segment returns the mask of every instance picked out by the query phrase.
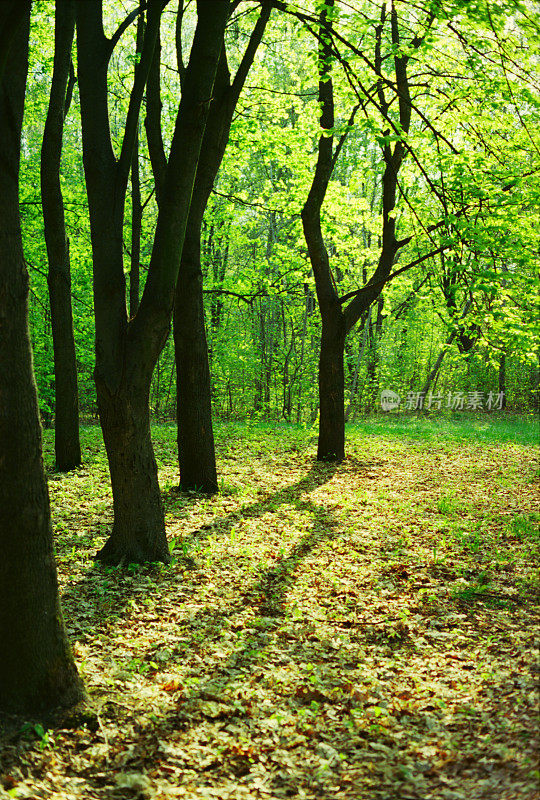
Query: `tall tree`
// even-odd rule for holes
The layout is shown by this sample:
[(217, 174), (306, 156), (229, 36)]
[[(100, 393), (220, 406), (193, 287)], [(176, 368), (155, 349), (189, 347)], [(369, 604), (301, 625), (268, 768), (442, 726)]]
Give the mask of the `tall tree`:
[[(410, 56), (402, 40), (395, 4), (382, 3), (379, 23), (375, 31), (375, 53), (373, 65), (376, 76), (376, 104), (385, 125), (391, 123), (391, 98), (387, 97), (387, 82), (383, 76), (383, 37), (388, 25), (395, 79), (389, 85), (395, 86), (398, 107), (397, 120), (392, 123), (393, 137), (390, 128), (384, 130), (381, 140), (384, 169), (382, 176), (382, 224), (380, 252), (376, 269), (365, 286), (340, 297), (321, 228), (321, 211), (333, 170), (347, 134), (347, 129), (334, 148), (334, 96), (331, 72), (335, 54), (332, 39), (332, 25), (334, 13), (334, 0), (325, 0), (319, 16), (319, 49), (318, 53), (319, 83), (318, 96), (321, 109), (320, 124), (322, 131), (319, 141), (316, 169), (308, 196), (302, 211), (302, 222), (315, 282), (322, 323), (321, 345), (319, 365), (319, 430), (317, 460), (341, 461), (345, 454), (344, 371), (344, 351), (346, 337), (381, 292), (388, 281), (398, 252), (411, 238), (397, 240), (395, 212), (399, 173), (407, 152), (405, 141), (411, 123), (411, 101), (407, 69)], [(417, 36), (406, 45), (414, 50), (421, 45), (423, 37)], [(349, 128), (354, 120), (354, 110), (349, 122)]]
[(136, 67), (120, 154), (117, 160), (111, 141), (108, 110), (107, 67), (114, 44), (133, 16), (128, 17), (110, 41), (104, 34), (101, 1), (77, 4), (77, 34), (84, 166), (88, 193), (93, 259), (96, 330), (96, 361), (95, 376), (99, 413), (110, 468), (115, 521), (111, 535), (97, 558), (113, 564), (129, 561), (169, 560), (157, 470), (150, 434), (149, 397), (152, 373), (169, 332), (174, 292), (197, 165), (230, 3), (213, 0), (197, 3), (197, 26), (185, 74), (169, 159), (164, 175), (161, 200), (147, 279), (137, 313), (129, 320), (126, 307), (126, 285), (123, 266), (123, 225), (125, 198), (142, 97), (153, 57), (164, 0), (150, 0), (141, 55)]
[(0, 4), (0, 140), (2, 144), (0, 167), (0, 640), (0, 707), (2, 711), (34, 713), (46, 712), (57, 706), (68, 706), (82, 700), (83, 692), (67, 641), (59, 602), (48, 493), (42, 461), (41, 433), (28, 327), (28, 277), (23, 256), (18, 194), (19, 184), (20, 142), (28, 61), (30, 2), (15, 0)]
[[(265, 0), (262, 7), (235, 75), (231, 77), (224, 41), (220, 58), (194, 185), (174, 300), (174, 333), (177, 375), (177, 393), (178, 447), (181, 489), (194, 489), (211, 494), (218, 490), (211, 408), (211, 385), (205, 324), (201, 259), (201, 228), (206, 207), (228, 143), (233, 116), (247, 76), (271, 13), (271, 3)], [(160, 133), (159, 62), (159, 49), (156, 49), (154, 63), (148, 85), (148, 113), (146, 121), (149, 149), (156, 180), (158, 202), (160, 202), (166, 158)], [(183, 59), (181, 47), (181, 29), (182, 17), (179, 12), (177, 28), (177, 58), (180, 75), (184, 75)]]
[(53, 73), (48, 111), (44, 131), (41, 155), (41, 192), (44, 221), (44, 231), (49, 263), (48, 280), (53, 340), (55, 379), (55, 442), (56, 468), (61, 471), (73, 469), (81, 464), (81, 451), (79, 437), (79, 413), (76, 356), (73, 329), (69, 243), (66, 234), (63, 199), (60, 182), (60, 172), (64, 119), (69, 109), (75, 77), (71, 57), (75, 25), (75, 10), (73, 0), (56, 0), (55, 11), (55, 48)]
[[(135, 135), (132, 159), (131, 172), (131, 243), (129, 285), (129, 316), (133, 317), (137, 311), (139, 305), (140, 283), (140, 260), (143, 207), (141, 197), (141, 185), (139, 163), (139, 123)], [(137, 24), (136, 47), (136, 58), (140, 58), (144, 36), (144, 16), (140, 14)]]

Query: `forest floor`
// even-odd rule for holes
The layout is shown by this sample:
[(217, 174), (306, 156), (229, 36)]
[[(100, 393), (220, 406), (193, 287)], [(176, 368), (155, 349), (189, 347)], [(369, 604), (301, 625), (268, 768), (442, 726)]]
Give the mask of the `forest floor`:
[[(223, 424), (217, 429), (221, 493), (211, 498), (178, 492), (174, 426), (155, 426), (154, 435), (173, 561), (169, 567), (132, 565), (122, 570), (95, 566), (92, 559), (110, 528), (112, 513), (107, 467), (98, 427), (82, 430), (85, 467), (65, 475), (49, 475), (58, 562), (67, 627), (90, 698), (90, 710), (66, 716), (61, 728), (48, 729), (28, 723), (3, 740), (0, 758), (0, 797), (104, 799), (141, 798), (331, 798), (335, 800), (538, 799), (538, 667), (537, 656), (539, 463), (532, 421), (474, 420), (369, 419), (348, 430), (348, 458), (339, 466), (315, 463), (315, 432), (286, 426)], [(46, 462), (52, 464), (52, 433), (46, 432)]]

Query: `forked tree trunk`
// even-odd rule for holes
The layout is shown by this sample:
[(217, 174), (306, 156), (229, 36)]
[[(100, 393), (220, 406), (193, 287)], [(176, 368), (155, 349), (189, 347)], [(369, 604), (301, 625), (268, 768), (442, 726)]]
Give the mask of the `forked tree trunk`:
[(44, 131), (41, 158), (41, 187), (45, 237), (49, 264), (47, 281), (49, 290), (54, 357), (55, 383), (55, 450), (57, 471), (72, 470), (81, 464), (81, 452), (79, 436), (79, 413), (76, 356), (73, 328), (69, 243), (66, 236), (63, 201), (60, 182), (60, 169), (64, 120), (69, 108), (74, 79), (71, 55), (75, 23), (75, 12), (72, 0), (57, 0), (55, 14), (55, 49), (53, 74), (48, 112)]
[[(382, 178), (382, 212), (383, 222), (379, 260), (371, 279), (361, 289), (353, 291), (340, 298), (330, 264), (329, 254), (322, 234), (321, 211), (333, 170), (349, 129), (354, 121), (356, 109), (352, 112), (347, 129), (334, 149), (333, 141), (334, 125), (334, 102), (331, 69), (334, 56), (332, 48), (332, 22), (335, 12), (335, 0), (327, 0), (319, 14), (320, 32), (318, 60), (319, 76), (318, 98), (321, 109), (320, 123), (321, 135), (319, 139), (316, 167), (310, 190), (301, 214), (305, 238), (313, 271), (322, 324), (319, 388), (319, 425), (318, 460), (341, 461), (344, 456), (345, 417), (344, 410), (344, 354), (345, 338), (378, 297), (390, 275), (398, 250), (411, 239), (397, 241), (395, 234), (395, 208), (398, 176), (405, 154), (403, 142), (398, 140), (393, 147), (387, 142), (382, 147), (385, 169)], [(407, 134), (410, 124), (411, 110), (407, 74), (408, 56), (401, 55), (397, 13), (392, 3), (389, 16), (384, 2), (381, 7), (381, 20), (375, 31), (375, 68), (380, 73), (382, 69), (382, 55), (383, 29), (389, 18), (392, 43), (395, 49), (394, 66), (399, 99), (399, 119), (402, 130)], [(387, 118), (390, 104), (386, 99), (383, 81), (378, 80), (378, 109)]]
[(39, 417), (28, 326), (28, 277), (24, 264), (18, 198), (20, 140), (27, 68), (30, 2), (16, 1), (0, 3), (0, 139), (2, 146), (0, 165), (0, 711), (38, 715), (60, 706), (70, 706), (83, 698), (83, 691), (67, 641), (59, 602), (48, 493), (43, 467)]
[(110, 538), (96, 557), (112, 565), (130, 561), (170, 561), (156, 466), (151, 440), (148, 402), (153, 370), (169, 333), (175, 286), (200, 150), (230, 3), (213, 0), (199, 1), (197, 25), (184, 82), (169, 158), (158, 193), (160, 200), (154, 243), (144, 290), (136, 315), (128, 322), (122, 248), (124, 208), (128, 177), (136, 138), (140, 105), (152, 60), (164, 4), (159, 0), (149, 1), (147, 24), (140, 57), (137, 63), (120, 156), (116, 160), (110, 137), (108, 110), (107, 65), (116, 36), (109, 40), (104, 35), (101, 2), (77, 4), (78, 53), (84, 164), (89, 204), (94, 272), (94, 302), (96, 318), (96, 384), (100, 416), (110, 468), (115, 518)]

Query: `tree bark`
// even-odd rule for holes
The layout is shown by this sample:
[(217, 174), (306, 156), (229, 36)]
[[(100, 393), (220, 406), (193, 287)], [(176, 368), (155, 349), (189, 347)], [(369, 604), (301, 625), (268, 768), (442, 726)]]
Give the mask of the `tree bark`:
[[(140, 282), (140, 259), (142, 224), (143, 208), (141, 198), (141, 191), (139, 161), (139, 125), (138, 123), (134, 141), (131, 168), (131, 193), (132, 219), (129, 285), (129, 315), (131, 319), (136, 313), (139, 306)], [(144, 16), (140, 14), (137, 25), (136, 45), (137, 57), (141, 56), (144, 37)]]
[(127, 380), (119, 392), (112, 396), (103, 385), (98, 392), (99, 413), (109, 464), (112, 486), (116, 489), (113, 493), (114, 522), (111, 535), (99, 555), (100, 560), (113, 564), (150, 561), (168, 561), (169, 553), (164, 534), (163, 509), (157, 474), (157, 467), (150, 435), (150, 419), (148, 399), (145, 395), (146, 381)]
[(320, 413), (317, 459), (321, 461), (342, 461), (345, 456), (345, 422), (344, 399), (344, 353), (346, 333), (343, 313), (339, 303), (322, 315), (322, 330), (319, 366), (319, 391)]
[(500, 357), (498, 375), (498, 391), (502, 396), (501, 409), (505, 410), (507, 403), (506, 380), (506, 355), (504, 351)]
[(181, 272), (175, 296), (174, 317), (174, 335), (177, 376), (177, 437), (180, 477), (180, 489), (193, 490), (209, 494), (218, 492), (218, 484), (211, 410), (211, 381), (205, 325), (200, 247), (200, 228), (189, 224), (182, 254)]
[(230, 3), (213, 0), (198, 3), (198, 21), (185, 78), (167, 167), (164, 173), (155, 236), (146, 283), (137, 313), (128, 322), (122, 252), (124, 205), (141, 101), (154, 53), (164, 2), (157, 0), (148, 4), (148, 18), (140, 60), (137, 65), (120, 156), (116, 161), (110, 139), (107, 103), (107, 65), (112, 43), (104, 36), (101, 3), (80, 3), (77, 7), (77, 23), (84, 164), (89, 203), (94, 272), (94, 302), (96, 318), (96, 363), (95, 376), (100, 418), (110, 467), (115, 517), (111, 537), (96, 558), (114, 565), (126, 561), (170, 561), (162, 505), (150, 434), (149, 395), (153, 371), (169, 332), (174, 293), (198, 160)]
[[(16, 1), (0, 3), (0, 139), (2, 146), (0, 165), (0, 644), (0, 709), (5, 712), (36, 714), (46, 713), (58, 706), (67, 707), (83, 699), (83, 691), (67, 641), (59, 602), (48, 493), (43, 467), (39, 415), (28, 326), (28, 276), (24, 263), (18, 197), (20, 142), (27, 70), (30, 2)], [(17, 11), (17, 24), (9, 26), (13, 11)]]
[(55, 450), (57, 471), (68, 471), (81, 465), (81, 451), (79, 437), (79, 412), (76, 356), (73, 329), (69, 244), (66, 234), (63, 201), (60, 183), (60, 169), (64, 120), (69, 108), (74, 80), (71, 54), (75, 23), (75, 13), (73, 0), (57, 0), (55, 10), (55, 55), (49, 105), (44, 131), (41, 155), (41, 191), (44, 220), (44, 230), (49, 264), (48, 277), (54, 357), (55, 379)]

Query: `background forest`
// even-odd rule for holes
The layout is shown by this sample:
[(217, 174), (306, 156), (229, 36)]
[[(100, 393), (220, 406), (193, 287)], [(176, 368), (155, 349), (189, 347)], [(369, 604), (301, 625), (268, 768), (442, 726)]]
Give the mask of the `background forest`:
[[(397, 237), (412, 239), (399, 253), (395, 266), (419, 262), (387, 284), (347, 338), (345, 352), (346, 416), (352, 420), (359, 414), (380, 409), (379, 391), (389, 387), (402, 395), (424, 391), (429, 374), (436, 368), (430, 387), (444, 393), (480, 391), (505, 392), (508, 407), (519, 412), (538, 409), (538, 351), (536, 339), (539, 174), (537, 25), (527, 4), (499, 4), (483, 9), (444, 3), (423, 44), (416, 50), (410, 79), (415, 111), (409, 133), (410, 153), (401, 170), (395, 210)], [(294, 12), (314, 13), (289, 3), (290, 14), (272, 13), (234, 113), (229, 142), (202, 221), (201, 261), (204, 279), (204, 312), (212, 379), (213, 413), (219, 418), (314, 422), (318, 407), (317, 377), (321, 330), (312, 271), (302, 230), (301, 212), (308, 194), (316, 160), (319, 133), (315, 22), (300, 22)], [(331, 176), (322, 210), (322, 229), (338, 294), (344, 296), (368, 282), (377, 262), (382, 232), (383, 138), (392, 139), (379, 105), (358, 96), (359, 86), (369, 91), (375, 82), (373, 32), (379, 21), (379, 7), (342, 3), (336, 8), (341, 63), (334, 64), (335, 134), (348, 133)], [(39, 189), (40, 151), (49, 98), (54, 48), (52, 2), (34, 3), (24, 125), (21, 194), (25, 255), (31, 274), (31, 328), (40, 404), (45, 419), (52, 420), (56, 404), (47, 261)], [(69, 238), (74, 326), (81, 413), (95, 416), (92, 254), (82, 158), (77, 82), (65, 123), (61, 170), (67, 234)], [(136, 173), (132, 172), (124, 226), (124, 267), (127, 281), (144, 288), (157, 213), (153, 173), (143, 124), (147, 99), (143, 100)], [(124, 129), (134, 59), (136, 28), (133, 24), (116, 45), (108, 71), (112, 139), (118, 149)], [(176, 11), (167, 6), (163, 12), (161, 59), (161, 129), (166, 151), (171, 141), (179, 83), (174, 43)], [(161, 354), (152, 379), (151, 408), (157, 416), (174, 416), (176, 403), (174, 344), (171, 336)], [(240, 5), (226, 29), (227, 53), (233, 67), (240, 61), (258, 11), (257, 4)], [(128, 3), (105, 3), (105, 20), (111, 34), (131, 8)], [(407, 35), (425, 11), (403, 5), (403, 25)], [(186, 50), (193, 29), (196, 7), (188, 2), (182, 32)], [(359, 105), (354, 122), (347, 128), (352, 110)], [(396, 99), (387, 98), (391, 114)]]

